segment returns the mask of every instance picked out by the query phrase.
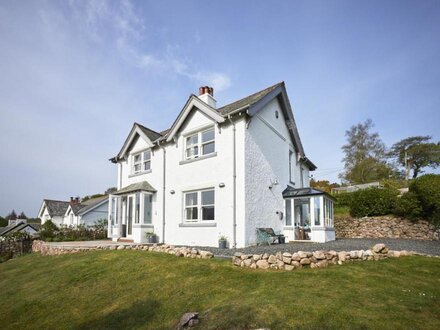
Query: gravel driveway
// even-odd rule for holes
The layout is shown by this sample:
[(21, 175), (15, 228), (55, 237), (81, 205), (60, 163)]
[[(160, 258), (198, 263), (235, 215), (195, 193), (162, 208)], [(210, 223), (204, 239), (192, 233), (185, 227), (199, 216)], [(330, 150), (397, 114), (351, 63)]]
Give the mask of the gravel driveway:
[(301, 242), (267, 246), (250, 247), (238, 249), (221, 249), (209, 247), (204, 247), (201, 249), (210, 251), (217, 256), (232, 256), (236, 252), (241, 252), (247, 254), (261, 254), (265, 253), (274, 254), (279, 251), (284, 252), (310, 251), (323, 250), (348, 251), (355, 250), (366, 250), (378, 243), (384, 243), (390, 250), (402, 250), (413, 251), (424, 254), (436, 256), (440, 256), (440, 241), (431, 241), (400, 239), (375, 239), (353, 238), (347, 238), (325, 243), (307, 243)]

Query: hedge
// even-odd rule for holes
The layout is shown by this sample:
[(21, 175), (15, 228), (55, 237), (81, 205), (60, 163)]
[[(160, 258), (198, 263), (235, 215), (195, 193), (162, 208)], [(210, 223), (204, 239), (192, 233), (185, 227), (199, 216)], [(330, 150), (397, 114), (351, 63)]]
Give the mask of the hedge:
[(422, 216), (433, 224), (440, 225), (440, 175), (431, 174), (427, 174), (420, 177), (416, 179), (410, 184), (409, 191), (411, 193), (416, 197), (420, 204)]
[(349, 194), (351, 194), (349, 205), (350, 209), (350, 215), (354, 217), (376, 216), (383, 215), (392, 214), (396, 206), (398, 191), (394, 189), (368, 188), (369, 189), (359, 190)]

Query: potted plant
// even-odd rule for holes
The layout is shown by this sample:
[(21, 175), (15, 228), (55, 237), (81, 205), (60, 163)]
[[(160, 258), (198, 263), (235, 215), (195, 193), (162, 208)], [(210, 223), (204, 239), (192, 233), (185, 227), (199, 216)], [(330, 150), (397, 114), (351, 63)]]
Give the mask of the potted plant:
[(227, 247), (227, 237), (223, 236), (222, 235), (219, 239), (219, 248), (222, 249), (226, 249)]
[(157, 242), (156, 237), (157, 239), (157, 235), (152, 231), (149, 231), (145, 233), (146, 239), (148, 244), (149, 243), (155, 243)]

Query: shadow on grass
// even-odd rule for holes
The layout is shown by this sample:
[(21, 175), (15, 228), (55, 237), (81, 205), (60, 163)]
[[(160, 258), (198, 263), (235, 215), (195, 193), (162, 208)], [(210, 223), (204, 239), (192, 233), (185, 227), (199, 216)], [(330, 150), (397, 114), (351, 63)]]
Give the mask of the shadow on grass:
[(100, 318), (89, 321), (79, 325), (76, 329), (121, 329), (147, 327), (149, 322), (154, 316), (157, 310), (160, 306), (160, 304), (157, 300), (151, 299), (148, 299), (139, 301), (124, 309), (118, 309), (105, 315)]
[(254, 307), (247, 305), (242, 305), (232, 304), (230, 305), (221, 305), (200, 313), (200, 325), (196, 329), (255, 329), (263, 326), (261, 319), (258, 316), (258, 312)]

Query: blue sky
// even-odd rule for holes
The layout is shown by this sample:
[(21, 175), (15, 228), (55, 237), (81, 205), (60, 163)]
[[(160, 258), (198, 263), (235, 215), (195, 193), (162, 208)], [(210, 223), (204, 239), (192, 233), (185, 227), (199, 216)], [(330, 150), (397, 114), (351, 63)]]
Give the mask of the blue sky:
[(437, 142), (440, 138), (440, 1), (434, 1), (183, 1), (72, 1), (0, 1), (0, 215), (5, 215), (13, 208), (35, 217), (43, 198), (61, 199), (100, 192), (116, 184), (116, 167), (107, 160), (117, 153), (135, 120), (158, 131), (169, 127), (191, 93), (196, 93), (200, 85), (213, 85), (218, 104), (223, 105), (280, 81), (285, 80), (306, 154), (317, 164), (316, 178), (336, 180), (342, 167), (340, 146), (345, 142), (344, 132), (352, 125), (371, 117), (376, 125), (375, 129), (388, 146), (401, 139), (413, 135), (432, 135)]

